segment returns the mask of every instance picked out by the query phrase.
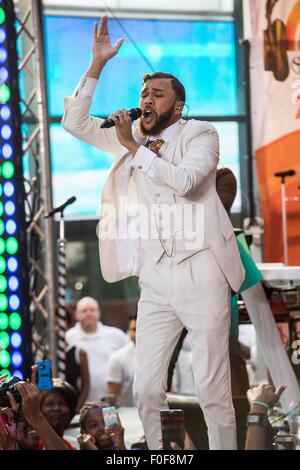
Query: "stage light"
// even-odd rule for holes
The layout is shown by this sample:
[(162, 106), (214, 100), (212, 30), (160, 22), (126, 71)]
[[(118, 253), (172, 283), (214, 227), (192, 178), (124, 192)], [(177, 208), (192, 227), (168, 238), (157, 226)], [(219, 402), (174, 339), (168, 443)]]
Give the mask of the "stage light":
[(4, 125), (1, 129), (1, 135), (3, 139), (7, 140), (11, 138), (12, 134), (12, 130), (10, 126), (6, 124), (7, 125)]
[(16, 208), (14, 203), (11, 201), (7, 201), (5, 204), (5, 211), (6, 215), (11, 216), (15, 213)]
[(11, 314), (9, 318), (9, 324), (11, 329), (13, 330), (17, 330), (21, 327), (22, 321), (22, 320), (19, 314), (15, 312)]
[(4, 9), (1, 6), (0, 11), (0, 24), (3, 24), (5, 22), (6, 16)]
[(13, 372), (13, 376), (20, 378), (22, 380), (24, 380), (24, 376), (22, 372), (19, 370), (14, 370)]
[(11, 295), (9, 298), (9, 305), (12, 310), (15, 310), (19, 308), (20, 304), (20, 300), (18, 296), (16, 295)]
[(11, 276), (8, 281), (8, 285), (10, 290), (12, 291), (16, 291), (19, 287), (19, 281), (17, 277), (15, 276)]
[(3, 186), (3, 190), (4, 194), (8, 197), (11, 197), (14, 193), (15, 189), (13, 184), (10, 182), (6, 182)]
[(0, 292), (5, 292), (7, 288), (7, 280), (5, 276), (1, 275), (0, 276)]
[(9, 161), (4, 163), (3, 162), (2, 169), (2, 176), (7, 179), (9, 179), (13, 177), (14, 173), (14, 165)]
[(6, 295), (4, 294), (0, 294), (0, 311), (4, 312), (4, 310), (5, 312), (8, 306), (8, 300)]
[(6, 67), (1, 67), (0, 70), (0, 82), (4, 83), (5, 82), (7, 81), (8, 77), (9, 76), (8, 71)]
[(4, 41), (5, 42), (7, 35), (6, 36), (6, 32), (1, 26), (0, 31), (0, 43), (1, 45)]
[(2, 84), (1, 86), (0, 84), (0, 103), (7, 103), (9, 101), (11, 93), (10, 94), (10, 90), (7, 85)]
[(2, 63), (6, 62), (8, 56), (7, 51), (4, 47), (0, 47), (0, 63)]
[(3, 105), (0, 110), (0, 117), (3, 118), (1, 119), (5, 121), (9, 119), (10, 119), (11, 115), (11, 111), (9, 107), (7, 105)]
[(13, 237), (9, 237), (6, 241), (6, 250), (8, 254), (12, 255), (17, 253), (18, 249), (18, 241)]
[(9, 322), (8, 315), (5, 313), (0, 313), (0, 329), (3, 330), (7, 329), (9, 324)]
[(13, 154), (13, 150), (10, 144), (4, 144), (2, 148), (2, 154), (3, 158), (8, 159), (10, 159), (11, 158)]
[(12, 334), (11, 337), (10, 342), (11, 340), (11, 344), (14, 348), (18, 348), (20, 347), (22, 343), (22, 339), (20, 334), (16, 332)]
[(27, 346), (30, 336), (31, 325), (27, 314), (29, 307), (29, 294), (26, 288), (28, 284), (28, 269), (26, 259), (26, 216), (24, 206), (23, 172), (21, 155), (22, 151), (22, 143), (20, 97), (19, 84), (23, 82), (18, 67), (17, 35), (15, 9), (12, 1), (0, 0), (0, 177), (0, 321), (0, 370), (6, 370), (22, 379), (28, 374), (32, 358), (31, 350)]
[[(5, 229), (8, 234), (11, 235), (15, 234), (17, 227), (17, 226), (14, 220), (12, 219), (8, 219), (5, 225)], [(1, 234), (1, 224), (0, 226), (0, 236)]]
[(3, 351), (0, 351), (0, 366), (4, 368), (7, 368), (10, 364), (10, 357), (9, 353), (5, 350), (1, 350)]
[(11, 361), (13, 366), (16, 367), (20, 367), (22, 365), (23, 359), (23, 358), (20, 352), (18, 351), (14, 351), (11, 356)]
[[(7, 267), (9, 271), (13, 273), (14, 272), (18, 269), (18, 262), (16, 258), (14, 257), (9, 257), (7, 260)], [(1, 267), (1, 262), (0, 264)], [(0, 260), (1, 261), (1, 257)]]
[(4, 349), (8, 348), (10, 341), (9, 336), (7, 332), (0, 332), (0, 349)]
[(6, 270), (6, 261), (1, 255), (0, 257), (0, 274), (4, 273)]

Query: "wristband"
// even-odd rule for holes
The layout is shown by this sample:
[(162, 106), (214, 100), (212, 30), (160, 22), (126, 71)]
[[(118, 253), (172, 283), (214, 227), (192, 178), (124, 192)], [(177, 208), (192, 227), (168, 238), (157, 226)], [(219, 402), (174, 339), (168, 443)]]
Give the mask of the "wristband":
[(253, 400), (251, 403), (251, 405), (258, 405), (262, 406), (268, 410), (270, 409), (270, 406), (265, 402), (257, 400)]
[(250, 413), (248, 413), (247, 418), (247, 425), (258, 425), (264, 427), (266, 427), (268, 422), (268, 419), (266, 414)]

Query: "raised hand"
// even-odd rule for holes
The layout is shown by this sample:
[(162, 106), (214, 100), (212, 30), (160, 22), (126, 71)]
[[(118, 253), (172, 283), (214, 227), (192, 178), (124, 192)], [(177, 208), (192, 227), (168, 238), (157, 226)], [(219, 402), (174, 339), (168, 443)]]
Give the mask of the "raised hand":
[(15, 387), (19, 392), (22, 398), (22, 412), (24, 417), (33, 427), (36, 420), (40, 414), (40, 399), (38, 391), (35, 386), (30, 383), (24, 382), (19, 382), (15, 384)]
[(282, 394), (287, 387), (287, 385), (280, 385), (275, 391), (273, 386), (269, 384), (262, 384), (253, 388), (252, 388), (247, 391), (247, 397), (250, 404), (255, 400), (261, 401), (272, 407), (278, 402)]
[(124, 441), (124, 429), (122, 425), (120, 420), (119, 415), (117, 415), (118, 419), (118, 424), (115, 424), (105, 428), (105, 431), (110, 437), (117, 446), (119, 450), (126, 450), (125, 442)]
[(1, 375), (0, 378), (0, 383), (6, 382), (5, 381), (8, 376), (8, 374), (3, 374), (5, 375)]
[(100, 63), (106, 62), (116, 55), (124, 41), (121, 37), (114, 46), (112, 46), (108, 29), (107, 22), (108, 21), (107, 16), (103, 16), (99, 26), (96, 22), (94, 25), (93, 34), (92, 50), (93, 54), (93, 60)]
[(95, 444), (95, 440), (90, 434), (82, 433), (77, 436), (77, 440), (81, 448), (85, 450), (98, 450), (97, 446)]

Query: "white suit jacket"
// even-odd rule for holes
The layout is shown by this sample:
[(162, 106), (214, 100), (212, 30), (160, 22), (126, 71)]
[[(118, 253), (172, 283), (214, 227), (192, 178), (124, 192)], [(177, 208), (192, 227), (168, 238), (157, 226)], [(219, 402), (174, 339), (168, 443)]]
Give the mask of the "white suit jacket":
[[(210, 248), (217, 262), (223, 271), (232, 289), (238, 291), (244, 279), (245, 272), (240, 257), (231, 222), (216, 192), (215, 178), (217, 165), (219, 160), (219, 143), (217, 131), (210, 123), (196, 120), (185, 121), (177, 127), (176, 135), (171, 142), (165, 144), (161, 149), (162, 158), (157, 158), (152, 169), (150, 178), (137, 168), (133, 169), (129, 163), (131, 158), (127, 149), (119, 143), (115, 128), (101, 129), (100, 125), (103, 120), (89, 115), (92, 97), (66, 97), (65, 102), (65, 110), (62, 122), (64, 128), (73, 135), (83, 141), (115, 155), (116, 159), (109, 172), (102, 194), (99, 228), (99, 248), (101, 269), (104, 279), (109, 282), (115, 282), (133, 275), (138, 275), (145, 255), (157, 262), (164, 253), (173, 257), (177, 265), (201, 250)], [(181, 211), (184, 216), (183, 231), (173, 226), (166, 237), (165, 220), (158, 216), (162, 207)], [(139, 231), (131, 231), (141, 220), (141, 213), (132, 211), (134, 204), (141, 204), (149, 213), (155, 205), (154, 215), (151, 220), (151, 236), (144, 237)], [(142, 143), (135, 130), (134, 137), (138, 142)]]

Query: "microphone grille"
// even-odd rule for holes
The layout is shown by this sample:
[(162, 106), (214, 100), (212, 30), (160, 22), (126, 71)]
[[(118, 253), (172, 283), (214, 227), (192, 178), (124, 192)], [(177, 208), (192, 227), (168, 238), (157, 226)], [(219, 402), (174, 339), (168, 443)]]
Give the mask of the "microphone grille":
[(133, 108), (129, 110), (128, 113), (132, 119), (138, 119), (142, 114), (142, 112), (140, 108)]

